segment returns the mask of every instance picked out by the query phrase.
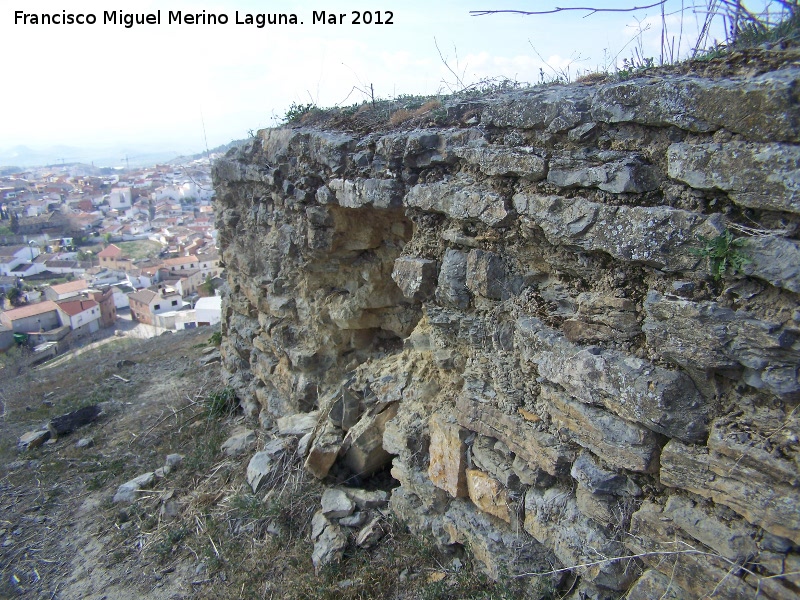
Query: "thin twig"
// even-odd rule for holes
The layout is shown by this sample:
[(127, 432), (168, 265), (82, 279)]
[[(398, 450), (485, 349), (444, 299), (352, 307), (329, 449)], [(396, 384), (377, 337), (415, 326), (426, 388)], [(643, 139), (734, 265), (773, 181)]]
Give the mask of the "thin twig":
[(164, 417), (158, 421), (143, 434), (137, 438), (132, 439), (129, 443), (129, 447), (136, 439), (143, 439), (149, 435), (152, 431), (171, 417), (174, 416), (183, 411), (198, 405), (198, 402), (190, 401), (190, 404), (180, 409), (176, 410), (173, 408), (173, 413), (168, 415)]
[(572, 571), (576, 569), (586, 568), (624, 560), (630, 560), (647, 557), (656, 556), (695, 555), (714, 557), (722, 560), (743, 570), (749, 574), (758, 577), (758, 575), (739, 564), (718, 554), (693, 549), (689, 550), (654, 551), (603, 559), (579, 564), (544, 572), (523, 573), (515, 576), (515, 578), (532, 577), (540, 577)]
[(506, 9), (498, 10), (474, 10), (469, 12), (473, 16), (482, 16), (496, 14), (503, 14), (538, 15), (552, 14), (569, 11), (583, 11), (588, 13), (587, 16), (597, 13), (607, 12), (620, 13), (632, 12), (660, 6), (666, 3), (667, 0), (661, 0), (652, 4), (642, 6), (623, 8), (580, 7), (555, 7), (554, 9), (542, 11), (532, 11), (510, 10)]
[(462, 91), (467, 88), (463, 82), (463, 80), (450, 66), (446, 59), (444, 57), (438, 45), (436, 38), (434, 36), (434, 43), (440, 58), (443, 63), (449, 71), (453, 74), (456, 79), (456, 81), (461, 88)]

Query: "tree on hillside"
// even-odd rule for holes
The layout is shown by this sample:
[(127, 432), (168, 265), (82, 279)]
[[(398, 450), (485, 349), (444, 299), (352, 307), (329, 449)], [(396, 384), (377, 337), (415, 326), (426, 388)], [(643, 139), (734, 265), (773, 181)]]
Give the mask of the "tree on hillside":
[(12, 306), (16, 307), (22, 305), (24, 302), (24, 297), (21, 291), (16, 287), (12, 287), (6, 294), (6, 298)]
[(215, 287), (211, 276), (210, 274), (206, 276), (204, 283), (199, 286), (201, 295), (206, 296), (214, 296), (215, 292)]

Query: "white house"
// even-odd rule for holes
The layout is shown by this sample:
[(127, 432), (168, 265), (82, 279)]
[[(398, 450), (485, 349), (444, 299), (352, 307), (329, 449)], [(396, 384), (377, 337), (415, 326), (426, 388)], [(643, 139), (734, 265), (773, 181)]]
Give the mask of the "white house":
[(195, 305), (196, 321), (198, 325), (215, 325), (221, 322), (221, 296), (212, 296), (198, 299)]
[(128, 308), (129, 306), (128, 294), (133, 293), (136, 289), (124, 284), (117, 285), (113, 285), (112, 288), (115, 306), (117, 309), (124, 308)]
[(24, 263), (33, 261), (40, 253), (39, 248), (33, 244), (29, 245), (7, 246), (0, 246), (0, 275), (10, 275), (15, 268)]
[(112, 188), (111, 192), (108, 197), (108, 203), (111, 209), (119, 210), (123, 211), (132, 207), (132, 199), (131, 188), (127, 187), (124, 188)]
[(76, 300), (68, 300), (57, 303), (61, 310), (68, 315), (70, 327), (73, 332), (90, 333), (94, 333), (100, 329), (100, 323), (101, 313), (99, 305), (95, 300), (89, 299), (78, 299)]
[(158, 201), (168, 199), (178, 202), (182, 199), (183, 195), (180, 186), (174, 185), (167, 185), (156, 188), (153, 193), (153, 200)]

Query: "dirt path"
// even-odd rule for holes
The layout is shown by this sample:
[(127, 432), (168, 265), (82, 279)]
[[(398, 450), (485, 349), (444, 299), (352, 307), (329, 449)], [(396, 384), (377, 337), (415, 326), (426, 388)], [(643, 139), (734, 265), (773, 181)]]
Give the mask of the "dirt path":
[[(191, 595), (200, 562), (183, 555), (180, 560), (162, 564), (146, 553), (136, 553), (155, 536), (159, 525), (131, 536), (138, 519), (150, 517), (135, 507), (111, 504), (117, 486), (133, 477), (162, 466), (167, 453), (187, 453), (187, 438), (175, 434), (174, 425), (202, 409), (202, 396), (219, 387), (218, 364), (201, 366), (210, 332), (197, 330), (148, 340), (109, 338), (44, 368), (1, 382), (7, 412), (0, 426), (2, 449), (0, 520), (0, 597), (87, 599), (181, 598)], [(21, 433), (34, 429), (49, 418), (94, 401), (104, 402), (104, 414), (99, 421), (63, 438), (19, 454), (14, 444)], [(186, 486), (189, 475), (165, 478), (166, 485)], [(91, 437), (92, 447), (76, 448), (77, 440)], [(164, 492), (165, 485), (156, 485), (150, 495), (153, 500)]]

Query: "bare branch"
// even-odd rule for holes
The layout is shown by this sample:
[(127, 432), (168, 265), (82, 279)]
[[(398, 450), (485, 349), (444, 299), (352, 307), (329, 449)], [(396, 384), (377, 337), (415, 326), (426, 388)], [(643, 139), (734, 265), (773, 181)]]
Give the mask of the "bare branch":
[[(460, 85), (462, 89), (461, 91), (465, 90), (467, 86), (465, 86), (463, 80), (454, 70), (447, 61), (439, 47), (436, 39), (434, 36), (434, 43), (440, 58), (442, 62), (449, 71), (453, 74), (456, 79), (456, 82)], [(457, 69), (458, 67), (457, 63), (456, 65)], [(456, 60), (457, 62), (457, 55)]]
[(579, 7), (556, 7), (550, 10), (542, 11), (501, 10), (474, 10), (469, 12), (473, 16), (482, 16), (503, 13), (525, 15), (542, 15), (570, 11), (584, 11), (588, 13), (586, 16), (602, 12), (613, 12), (617, 13), (626, 12), (631, 12), (665, 5), (667, 0), (661, 0), (649, 5), (624, 8)]

